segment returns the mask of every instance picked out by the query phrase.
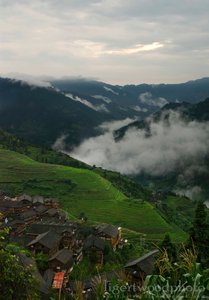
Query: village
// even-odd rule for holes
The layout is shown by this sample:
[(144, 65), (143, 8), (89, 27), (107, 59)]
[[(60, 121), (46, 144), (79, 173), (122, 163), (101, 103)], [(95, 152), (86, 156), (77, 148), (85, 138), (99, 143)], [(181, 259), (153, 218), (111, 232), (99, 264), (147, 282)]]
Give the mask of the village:
[[(136, 284), (141, 286), (145, 277), (153, 272), (154, 260), (159, 250), (155, 249), (145, 255), (128, 261), (122, 268), (108, 272), (101, 272), (103, 266), (105, 262), (105, 252), (108, 245), (111, 252), (118, 252), (126, 246), (127, 240), (123, 239), (122, 232), (122, 228), (109, 224), (98, 224), (85, 227), (86, 217), (82, 212), (77, 220), (70, 220), (67, 213), (60, 208), (58, 199), (52, 198), (45, 198), (41, 196), (32, 196), (24, 194), (13, 198), (9, 197), (2, 192), (0, 195), (0, 229), (8, 228), (9, 236), (9, 242), (19, 245), (24, 248), (28, 249), (31, 254), (30, 257), (23, 253), (16, 253), (21, 264), (25, 267), (33, 266), (35, 275), (40, 285), (40, 290), (45, 300), (51, 289), (57, 290), (60, 296), (63, 291), (73, 297), (78, 291), (78, 285), (81, 290), (84, 299), (93, 299), (92, 295), (94, 288), (95, 282), (101, 281), (110, 283), (113, 279), (127, 278), (129, 284)], [(85, 279), (75, 278), (71, 276), (74, 269), (81, 264), (84, 259), (88, 260), (98, 271), (97, 275), (89, 276)], [(39, 269), (34, 258), (34, 257), (40, 253), (45, 256), (47, 268)]]

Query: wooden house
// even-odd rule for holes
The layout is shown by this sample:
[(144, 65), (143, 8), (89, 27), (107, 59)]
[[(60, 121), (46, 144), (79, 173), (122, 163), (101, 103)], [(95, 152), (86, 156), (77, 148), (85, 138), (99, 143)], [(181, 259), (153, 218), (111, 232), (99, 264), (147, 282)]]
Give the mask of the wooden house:
[(121, 240), (121, 228), (110, 224), (101, 224), (103, 225), (99, 225), (96, 229), (97, 229), (97, 235), (102, 238), (106, 240), (110, 241), (110, 243), (113, 249), (116, 249)]
[(45, 204), (50, 208), (58, 208), (59, 207), (59, 203), (58, 199), (54, 198), (45, 198)]
[(44, 203), (44, 197), (36, 195), (36, 196), (33, 197), (33, 205), (45, 204)]
[(24, 194), (22, 195), (18, 197), (17, 196), (17, 200), (18, 202), (23, 204), (29, 207), (32, 206), (33, 200), (31, 196)]
[(61, 246), (64, 248), (68, 248), (73, 249), (75, 245), (75, 239), (76, 241), (75, 232), (72, 228), (69, 227), (64, 229), (63, 230), (61, 234), (62, 235), (61, 242)]
[(125, 271), (128, 278), (133, 282), (143, 283), (144, 280), (146, 276), (152, 274), (154, 267), (155, 259), (160, 250), (156, 249), (139, 258), (128, 262), (125, 266)]
[[(45, 222), (45, 220), (36, 222), (32, 224), (28, 227), (27, 234), (28, 236), (35, 237), (41, 234), (51, 230), (55, 232), (63, 238), (63, 240), (61, 240), (61, 244), (66, 241), (67, 244), (70, 244), (71, 240), (72, 239), (76, 237), (74, 237), (76, 234), (76, 228), (77, 228), (74, 222), (72, 223), (68, 222), (64, 222), (64, 224), (60, 222), (60, 223), (55, 220), (55, 222), (52, 218), (51, 222)], [(62, 245), (65, 247), (67, 247), (67, 245)]]
[(39, 217), (43, 215), (48, 209), (45, 205), (41, 204), (39, 205), (35, 207), (34, 206), (34, 210)]
[(61, 237), (53, 231), (49, 231), (38, 235), (35, 239), (30, 242), (27, 246), (33, 253), (36, 253), (43, 252), (44, 254), (51, 255), (55, 254), (59, 249), (59, 248)]
[(55, 208), (51, 208), (47, 210), (46, 210), (44, 214), (44, 216), (51, 217), (55, 218), (55, 217), (59, 218), (59, 210)]
[(11, 228), (10, 233), (12, 235), (20, 236), (24, 232), (26, 225), (25, 227), (25, 222), (22, 220), (16, 219), (10, 222), (6, 225), (7, 227)]
[(37, 214), (36, 213), (33, 209), (29, 209), (29, 210), (24, 211), (26, 212), (21, 213), (19, 217), (20, 217), (20, 219), (24, 221), (27, 225), (32, 223), (35, 222), (36, 218), (37, 218)]
[(17, 201), (15, 201), (8, 199), (4, 199), (4, 201), (0, 202), (0, 210), (4, 215), (5, 216), (11, 215), (15, 214), (16, 215), (23, 212), (27, 210), (28, 208), (25, 204)]
[(74, 262), (73, 257), (73, 252), (70, 250), (65, 248), (63, 249), (62, 249), (57, 252), (48, 260), (50, 269), (54, 270), (55, 272), (60, 271), (65, 271), (66, 273), (72, 271)]
[(103, 263), (103, 255), (105, 247), (105, 241), (98, 237), (93, 235), (90, 235), (84, 242), (83, 251), (84, 249), (84, 254), (88, 256), (91, 261), (97, 264), (102, 265)]

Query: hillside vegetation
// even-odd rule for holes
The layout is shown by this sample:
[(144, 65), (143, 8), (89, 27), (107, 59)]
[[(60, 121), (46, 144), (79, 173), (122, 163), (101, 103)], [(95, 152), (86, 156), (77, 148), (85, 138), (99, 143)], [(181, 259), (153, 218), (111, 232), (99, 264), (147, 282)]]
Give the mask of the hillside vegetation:
[(161, 239), (167, 231), (176, 241), (180, 241), (185, 238), (184, 232), (174, 225), (168, 224), (153, 206), (147, 202), (135, 199), (129, 199), (106, 179), (97, 174), (91, 170), (37, 162), (26, 156), (10, 150), (0, 149), (0, 189), (14, 195), (23, 193), (24, 192), (32, 195), (39, 194), (48, 197), (55, 197), (59, 198), (62, 208), (66, 210), (72, 218), (78, 218), (81, 212), (84, 212), (89, 221), (98, 222), (110, 222), (140, 233), (146, 234), (148, 238), (155, 239)]

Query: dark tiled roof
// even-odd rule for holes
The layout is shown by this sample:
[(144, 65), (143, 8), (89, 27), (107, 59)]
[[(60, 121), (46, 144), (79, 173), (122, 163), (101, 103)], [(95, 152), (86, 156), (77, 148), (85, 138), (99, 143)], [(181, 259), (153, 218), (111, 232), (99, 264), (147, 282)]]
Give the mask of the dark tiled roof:
[(35, 244), (38, 243), (39, 243), (48, 248), (49, 249), (53, 249), (60, 241), (61, 237), (53, 231), (50, 231), (40, 234), (26, 246), (30, 246)]
[(44, 197), (40, 196), (34, 196), (33, 199), (33, 203), (35, 203), (39, 202), (40, 203), (44, 203)]
[(43, 277), (45, 281), (47, 286), (50, 287), (51, 287), (53, 281), (54, 275), (54, 271), (52, 269), (48, 269), (44, 272), (44, 276)]
[(118, 234), (118, 227), (116, 226), (114, 226), (110, 224), (103, 224), (97, 227), (99, 233), (102, 233), (109, 236), (113, 238), (117, 238)]
[(48, 208), (45, 206), (41, 204), (41, 205), (38, 206), (33, 209), (38, 213), (45, 213), (43, 212), (47, 211)]
[(28, 257), (24, 254), (23, 253), (19, 253), (15, 256), (17, 256), (20, 262), (25, 268), (30, 268), (31, 266), (34, 275), (38, 282), (39, 283), (40, 291), (46, 294), (49, 292), (45, 281), (39, 272), (38, 268), (37, 267), (35, 260), (31, 259), (33, 258)]
[(70, 262), (73, 264), (73, 255), (72, 251), (68, 250), (70, 249), (62, 249), (60, 250), (52, 256), (49, 260), (50, 261), (54, 260), (55, 259), (59, 261), (64, 264), (66, 264)]
[(26, 194), (24, 194), (20, 196), (17, 198), (17, 201), (21, 201), (26, 200), (32, 202), (32, 197)]
[(59, 203), (59, 200), (55, 198), (51, 198), (51, 203)]
[(12, 221), (7, 224), (6, 226), (11, 227), (16, 226), (14, 225), (20, 224), (24, 225), (26, 223), (22, 220), (20, 220), (16, 219)]
[(61, 234), (61, 233), (66, 231), (71, 232), (73, 232), (74, 228), (74, 226), (70, 224), (68, 225), (69, 224), (62, 225), (64, 224), (51, 223), (53, 224), (45, 223), (33, 223), (35, 224), (31, 224), (28, 230), (28, 233), (36, 234), (40, 234), (48, 231), (51, 230), (55, 231), (57, 234)]
[(103, 251), (105, 247), (105, 242), (101, 239), (100, 238), (93, 235), (91, 235), (88, 237), (87, 238), (84, 243), (84, 249), (89, 249), (87, 248), (95, 247)]
[(58, 209), (55, 208), (51, 208), (49, 209), (44, 213), (50, 216), (55, 216), (53, 215), (59, 214), (59, 213)]
[(3, 209), (8, 208), (6, 209), (11, 208), (18, 208), (23, 206), (23, 204), (17, 201), (5, 200), (1, 202), (0, 203), (0, 207), (5, 208)]
[(25, 220), (31, 218), (36, 217), (36, 213), (33, 209), (29, 209), (31, 210), (28, 210), (24, 212), (21, 214), (20, 215), (20, 219)]
[(156, 249), (137, 259), (133, 260), (129, 262), (125, 265), (125, 268), (130, 268), (136, 266), (137, 266), (146, 274), (151, 274), (152, 271), (154, 266), (154, 259), (157, 254), (159, 251), (160, 250)]

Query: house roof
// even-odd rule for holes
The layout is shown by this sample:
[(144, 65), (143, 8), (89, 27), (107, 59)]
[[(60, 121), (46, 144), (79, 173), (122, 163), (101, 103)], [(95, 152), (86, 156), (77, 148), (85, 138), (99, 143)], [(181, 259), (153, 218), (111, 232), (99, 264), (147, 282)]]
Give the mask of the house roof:
[(65, 272), (56, 272), (54, 276), (52, 287), (53, 288), (57, 289), (61, 289), (64, 281)]
[(12, 227), (18, 224), (24, 224), (26, 223), (22, 220), (20, 220), (16, 219), (12, 221), (7, 224), (6, 226), (11, 227)]
[(36, 212), (32, 209), (30, 209), (20, 214), (20, 219), (24, 219), (23, 220), (34, 217), (36, 216)]
[(53, 281), (54, 275), (54, 271), (51, 269), (47, 269), (44, 273), (43, 277), (46, 283), (47, 287), (51, 287)]
[(45, 202), (50, 203), (56, 203), (54, 204), (59, 203), (59, 200), (55, 198), (45, 198)]
[(38, 213), (45, 213), (43, 212), (47, 211), (48, 208), (45, 206), (41, 204), (41, 205), (38, 206), (33, 209)]
[(64, 248), (60, 250), (52, 256), (52, 257), (48, 260), (51, 261), (55, 259), (59, 261), (64, 264), (66, 264), (70, 262), (72, 264), (74, 263), (73, 258), (73, 252), (71, 250)]
[(44, 197), (40, 196), (37, 196), (37, 195), (33, 197), (33, 203), (38, 203), (36, 202), (43, 203), (44, 203)]
[(53, 231), (49, 231), (38, 235), (35, 239), (30, 242), (27, 246), (29, 246), (33, 245), (37, 243), (41, 244), (49, 249), (53, 249), (60, 241), (61, 237)]
[(28, 257), (23, 253), (19, 253), (15, 255), (18, 257), (18, 258), (20, 262), (25, 268), (29, 268), (31, 267), (33, 271), (33, 273), (39, 284), (41, 292), (42, 292), (46, 294), (50, 291), (48, 289), (45, 281), (39, 272), (39, 271), (36, 264), (35, 260), (29, 257)]
[(150, 274), (152, 272), (154, 265), (154, 259), (157, 254), (159, 251), (160, 250), (156, 249), (139, 258), (128, 262), (125, 266), (125, 268), (131, 268), (135, 266), (137, 266), (146, 274)]
[(31, 224), (28, 230), (28, 233), (35, 234), (40, 234), (48, 231), (51, 230), (55, 231), (57, 234), (61, 234), (61, 233), (66, 231), (73, 232), (73, 231), (75, 227), (73, 223), (73, 225), (69, 224), (65, 224), (49, 223), (43, 223), (39, 222), (41, 223), (35, 223)]
[(51, 203), (59, 203), (59, 200), (56, 198), (51, 198)]
[(103, 224), (97, 227), (99, 233), (102, 233), (109, 236), (113, 238), (117, 238), (118, 234), (118, 227), (110, 224)]
[(23, 204), (17, 201), (7, 200), (2, 200), (4, 201), (0, 202), (0, 207), (5, 209), (12, 208), (16, 208), (24, 206)]
[(53, 215), (59, 214), (59, 213), (58, 209), (55, 208), (51, 208), (49, 209), (44, 213), (50, 216), (55, 216)]
[(32, 202), (32, 197), (26, 194), (24, 194), (20, 196), (17, 198), (17, 201), (21, 201), (26, 200)]
[(84, 242), (84, 249), (89, 249), (87, 248), (95, 247), (103, 251), (105, 247), (105, 242), (101, 239), (100, 238), (93, 235), (90, 235)]

